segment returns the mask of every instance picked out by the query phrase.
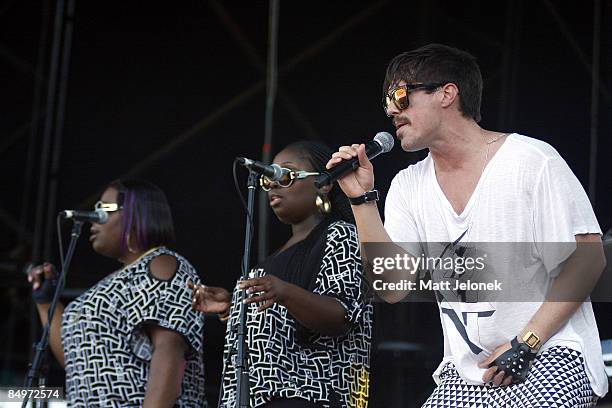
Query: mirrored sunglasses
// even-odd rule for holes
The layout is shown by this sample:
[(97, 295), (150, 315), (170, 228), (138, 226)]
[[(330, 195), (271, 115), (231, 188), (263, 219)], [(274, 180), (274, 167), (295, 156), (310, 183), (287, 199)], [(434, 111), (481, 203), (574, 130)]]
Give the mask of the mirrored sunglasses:
[(291, 186), (296, 179), (303, 179), (310, 176), (317, 176), (321, 174), (318, 172), (311, 172), (300, 170), (293, 170), (285, 168), (282, 168), (283, 172), (283, 175), (280, 180), (276, 181), (272, 181), (266, 176), (262, 175), (259, 180), (260, 185), (263, 191), (270, 191), (274, 183), (280, 187), (287, 188)]
[(400, 85), (390, 90), (383, 98), (383, 109), (388, 116), (388, 107), (392, 102), (399, 111), (403, 110), (409, 107), (409, 93), (418, 90), (434, 91), (449, 82), (439, 82), (441, 83), (425, 84), (420, 83), (414, 84), (408, 84)]
[(123, 206), (121, 206), (117, 203), (107, 203), (100, 201), (99, 201), (95, 203), (94, 209), (97, 210), (104, 210), (104, 211), (109, 213), (111, 212), (115, 212), (123, 208)]

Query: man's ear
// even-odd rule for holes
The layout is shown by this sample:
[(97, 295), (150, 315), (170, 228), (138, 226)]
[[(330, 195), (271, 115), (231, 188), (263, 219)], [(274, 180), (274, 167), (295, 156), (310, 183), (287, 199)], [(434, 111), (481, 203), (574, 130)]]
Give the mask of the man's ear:
[(442, 93), (442, 107), (446, 108), (452, 105), (457, 99), (459, 95), (459, 91), (457, 87), (454, 83), (448, 83), (441, 88)]

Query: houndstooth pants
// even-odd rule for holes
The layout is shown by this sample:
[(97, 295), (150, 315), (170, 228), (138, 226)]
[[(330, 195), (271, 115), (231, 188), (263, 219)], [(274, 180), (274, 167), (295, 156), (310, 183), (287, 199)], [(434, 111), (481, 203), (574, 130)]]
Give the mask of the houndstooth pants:
[(540, 354), (534, 361), (524, 382), (505, 387), (479, 386), (467, 384), (458, 374), (453, 364), (449, 362), (443, 369), (440, 378), (440, 383), (425, 403), (422, 408), (541, 408), (547, 407), (562, 408), (586, 408), (595, 406), (597, 398), (592, 390), (584, 368), (584, 361), (581, 353), (565, 347), (551, 347)]

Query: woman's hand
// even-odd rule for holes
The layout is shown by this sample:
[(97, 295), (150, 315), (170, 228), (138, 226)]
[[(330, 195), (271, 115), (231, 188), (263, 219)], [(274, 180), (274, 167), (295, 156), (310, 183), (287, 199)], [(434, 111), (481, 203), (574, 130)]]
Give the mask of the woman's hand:
[[(36, 304), (41, 323), (45, 326), (48, 322), (48, 317), (50, 306), (54, 296), (58, 282), (58, 275), (53, 265), (46, 262), (41, 265), (34, 266), (29, 270), (27, 279), (32, 285), (32, 298)], [(50, 325), (49, 340), (50, 347), (54, 355), (62, 367), (64, 367), (64, 356), (61, 335), (61, 318), (63, 314), (64, 308), (61, 302), (58, 302)]]
[(245, 297), (244, 303), (247, 304), (255, 302), (265, 302), (257, 309), (258, 313), (270, 307), (275, 303), (282, 305), (285, 305), (286, 298), (288, 289), (290, 284), (272, 275), (266, 275), (262, 277), (250, 279), (242, 281), (238, 285), (240, 289), (246, 290), (247, 295), (254, 295), (250, 297)]
[(337, 300), (331, 297), (317, 294), (285, 281), (273, 275), (265, 275), (261, 277), (241, 281), (237, 287), (246, 290), (246, 296), (243, 302), (247, 304), (258, 302), (263, 304), (258, 307), (257, 312), (264, 311), (275, 303), (284, 306), (294, 319), (307, 328), (327, 336), (340, 336), (345, 334), (350, 327), (346, 319), (346, 311)]
[(42, 264), (32, 267), (28, 273), (27, 279), (32, 285), (32, 297), (36, 304), (46, 304), (51, 303), (54, 295), (57, 284), (57, 275), (55, 267), (51, 264), (47, 262)]
[(192, 309), (205, 313), (215, 313), (223, 316), (228, 314), (231, 302), (231, 295), (226, 289), (219, 287), (211, 287), (203, 285), (195, 284), (189, 280), (187, 287), (192, 290)]

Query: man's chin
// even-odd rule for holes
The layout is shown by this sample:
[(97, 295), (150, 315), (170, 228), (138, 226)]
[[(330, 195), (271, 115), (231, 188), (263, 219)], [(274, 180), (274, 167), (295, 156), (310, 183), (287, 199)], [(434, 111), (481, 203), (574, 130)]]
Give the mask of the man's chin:
[(415, 141), (410, 141), (410, 139), (406, 137), (403, 137), (400, 142), (402, 150), (403, 150), (407, 152), (416, 152), (424, 149), (425, 147), (420, 145), (420, 144), (413, 142)]

